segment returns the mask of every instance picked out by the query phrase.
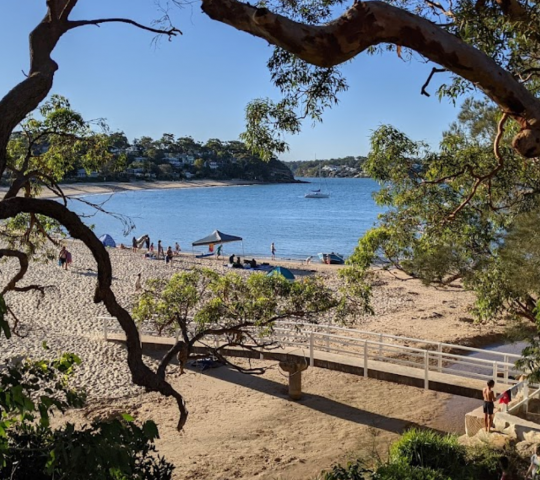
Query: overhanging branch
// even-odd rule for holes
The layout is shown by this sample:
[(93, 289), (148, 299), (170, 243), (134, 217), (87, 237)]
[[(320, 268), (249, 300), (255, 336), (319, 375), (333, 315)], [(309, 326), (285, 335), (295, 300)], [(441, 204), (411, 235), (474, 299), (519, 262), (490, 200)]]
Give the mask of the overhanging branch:
[(355, 2), (353, 6), (337, 19), (324, 25), (312, 25), (302, 24), (263, 8), (257, 8), (237, 0), (202, 0), (202, 9), (211, 18), (261, 38), (294, 54), (306, 62), (323, 67), (331, 67), (348, 61), (370, 47), (385, 43), (398, 45), (412, 49), (437, 64), (474, 84), (521, 125), (521, 130), (511, 143), (518, 153), (527, 158), (540, 157), (540, 101), (515, 78), (487, 55), (424, 18), (380, 1)]
[(147, 26), (130, 19), (122, 18), (105, 18), (107, 19), (83, 20), (69, 21), (67, 24), (69, 29), (90, 25), (99, 26), (106, 23), (125, 23), (147, 31), (161, 35), (168, 35), (169, 40), (178, 35), (182, 35), (182, 32), (178, 28), (173, 27), (166, 29), (160, 29)]
[(164, 379), (148, 368), (142, 359), (142, 350), (139, 334), (135, 323), (130, 315), (117, 301), (111, 288), (112, 280), (112, 268), (109, 256), (104, 246), (90, 229), (81, 220), (78, 215), (56, 201), (41, 199), (15, 197), (0, 202), (0, 219), (12, 218), (21, 213), (31, 213), (40, 214), (54, 219), (61, 223), (73, 238), (82, 241), (91, 252), (97, 264), (98, 275), (94, 298), (95, 303), (103, 302), (110, 315), (117, 319), (126, 336), (127, 360), (133, 382), (149, 390), (173, 397), (176, 401), (180, 412), (180, 416), (177, 428), (181, 430), (187, 420), (188, 413), (182, 396)]

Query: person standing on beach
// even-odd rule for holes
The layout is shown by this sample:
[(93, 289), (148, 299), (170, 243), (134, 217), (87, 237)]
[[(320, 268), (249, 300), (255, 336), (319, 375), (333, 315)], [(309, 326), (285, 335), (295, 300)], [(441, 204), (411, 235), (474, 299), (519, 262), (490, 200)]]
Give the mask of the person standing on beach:
[(157, 253), (157, 257), (158, 259), (162, 257), (164, 253), (162, 243), (161, 245), (161, 240), (158, 240), (158, 244), (157, 249), (158, 249)]
[(175, 254), (178, 255), (179, 255), (179, 254), (181, 250), (180, 246), (178, 242), (176, 242), (175, 245)]
[(220, 244), (217, 249), (216, 255), (218, 260), (219, 259), (220, 259), (221, 254), (222, 250), (222, 245)]
[(137, 252), (137, 240), (135, 236), (132, 239), (132, 248), (133, 252)]
[(493, 426), (494, 408), (495, 392), (494, 394), (493, 388), (496, 383), (492, 379), (487, 382), (487, 386), (483, 390), (484, 407), (483, 405), (484, 418), (485, 430), (489, 433), (492, 426)]
[(59, 253), (59, 265), (65, 270), (67, 270), (67, 258), (68, 254), (67, 250), (65, 246), (62, 246), (62, 247)]
[(173, 256), (173, 252), (171, 246), (169, 246), (167, 250), (165, 260), (166, 260), (166, 264), (168, 264), (172, 267)]
[(274, 261), (275, 257), (275, 253), (276, 251), (274, 242), (272, 242), (271, 245), (271, 252), (272, 258)]
[(150, 238), (148, 235), (146, 236), (145, 245), (147, 250), (149, 251), (150, 249)]

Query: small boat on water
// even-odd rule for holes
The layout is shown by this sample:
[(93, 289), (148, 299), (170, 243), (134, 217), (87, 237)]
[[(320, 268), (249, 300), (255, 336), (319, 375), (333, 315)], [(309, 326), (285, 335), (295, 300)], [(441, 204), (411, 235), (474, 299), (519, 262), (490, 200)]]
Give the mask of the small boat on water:
[(322, 185), (321, 184), (321, 174), (320, 169), (319, 169), (316, 177), (318, 181), (318, 189), (315, 189), (311, 190), (304, 195), (305, 198), (328, 198), (330, 197), (330, 193), (326, 193), (321, 190)]
[(315, 190), (312, 190), (305, 194), (304, 197), (307, 198), (328, 198), (331, 196), (328, 194), (323, 192), (319, 189)]
[(339, 254), (332, 252), (330, 253), (318, 253), (318, 256), (322, 263), (329, 264), (344, 264), (345, 260), (343, 256)]

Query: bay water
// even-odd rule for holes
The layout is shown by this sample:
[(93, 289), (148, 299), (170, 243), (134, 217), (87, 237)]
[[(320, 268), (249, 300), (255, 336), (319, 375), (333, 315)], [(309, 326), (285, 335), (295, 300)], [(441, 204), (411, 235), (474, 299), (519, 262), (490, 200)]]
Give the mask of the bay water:
[[(303, 195), (313, 188), (318, 188), (318, 184), (282, 184), (140, 191), (88, 196), (86, 200), (97, 203), (107, 200), (103, 206), (107, 211), (121, 214), (130, 217), (136, 228), (126, 236), (121, 221), (103, 213), (97, 213), (90, 207), (78, 201), (70, 201), (70, 208), (81, 214), (93, 215), (84, 219), (86, 224), (93, 225), (97, 236), (108, 233), (119, 243), (131, 247), (131, 238), (148, 234), (156, 246), (159, 239), (165, 247), (179, 242), (183, 251), (192, 251), (191, 243), (210, 234), (216, 229), (228, 234), (243, 237), (243, 246), (239, 243), (225, 244), (223, 250), (225, 255), (235, 254), (250, 257), (270, 257), (270, 244), (275, 243), (276, 256), (280, 258), (303, 259), (321, 252), (335, 252), (347, 256), (352, 253), (360, 237), (375, 224), (378, 215), (383, 210), (373, 202), (372, 194), (378, 189), (378, 184), (371, 179), (333, 178), (324, 180), (323, 189), (331, 194), (327, 199), (308, 199)], [(197, 251), (202, 252), (205, 247), (199, 247)]]

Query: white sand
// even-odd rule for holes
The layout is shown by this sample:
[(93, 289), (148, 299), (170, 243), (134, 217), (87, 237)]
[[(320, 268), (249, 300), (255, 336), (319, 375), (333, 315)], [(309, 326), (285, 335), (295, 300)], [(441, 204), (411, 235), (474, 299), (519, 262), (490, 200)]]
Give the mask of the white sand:
[[(36, 283), (54, 286), (41, 301), (38, 294), (7, 294), (6, 299), (23, 324), (24, 338), (1, 339), (3, 356), (28, 355), (39, 358), (70, 350), (84, 359), (76, 377), (76, 383), (88, 389), (92, 403), (86, 412), (109, 415), (117, 411), (129, 411), (141, 419), (152, 418), (158, 421), (163, 440), (159, 443), (160, 451), (177, 465), (177, 478), (208, 479), (244, 478), (307, 478), (354, 453), (368, 451), (374, 443), (383, 453), (389, 441), (397, 436), (407, 424), (436, 425), (449, 396), (313, 368), (304, 373), (305, 399), (297, 403), (286, 400), (286, 375), (275, 367), (261, 377), (243, 376), (223, 367), (205, 373), (191, 372), (180, 378), (175, 366), (171, 367), (169, 379), (186, 398), (191, 413), (185, 432), (179, 436), (174, 430), (178, 414), (172, 402), (155, 394), (146, 394), (131, 384), (123, 347), (102, 341), (101, 323), (95, 317), (106, 314), (103, 306), (92, 303), (97, 265), (81, 244), (67, 244), (75, 259), (71, 270), (64, 271), (54, 263), (32, 265), (21, 285)], [(471, 295), (459, 289), (428, 289), (415, 280), (401, 281), (383, 272), (374, 296), (375, 316), (365, 318), (360, 327), (369, 330), (450, 342), (466, 342), (478, 345), (504, 330), (502, 325), (480, 326), (470, 323), (468, 310), (472, 301)], [(199, 265), (211, 265), (224, 272), (223, 262), (210, 259), (197, 260), (190, 256), (180, 257), (170, 269), (163, 261), (144, 260), (142, 253), (116, 249), (110, 251), (114, 274), (113, 290), (122, 304), (129, 308), (134, 300), (135, 274), (143, 272), (143, 280)], [(316, 269), (329, 282), (336, 282), (336, 267), (310, 264), (309, 269)], [(3, 283), (17, 270), (11, 260), (0, 265), (0, 275)], [(86, 416), (76, 412), (71, 415), (74, 420), (83, 420)], [(50, 347), (49, 351), (42, 350), (41, 344), (45, 339)], [(148, 357), (148, 362), (155, 366), (156, 361)]]
[[(110, 182), (82, 183), (61, 184), (60, 186), (65, 196), (80, 196), (112, 193), (116, 192), (148, 190), (174, 189), (193, 188), (205, 188), (231, 186), (237, 186), (261, 184), (262, 182), (233, 179), (234, 180), (215, 180), (206, 179), (202, 180), (164, 181), (158, 181), (150, 182), (146, 181), (124, 182)], [(49, 189), (43, 189), (40, 196), (42, 198), (57, 198)], [(0, 187), (0, 193), (7, 192), (7, 187)]]

